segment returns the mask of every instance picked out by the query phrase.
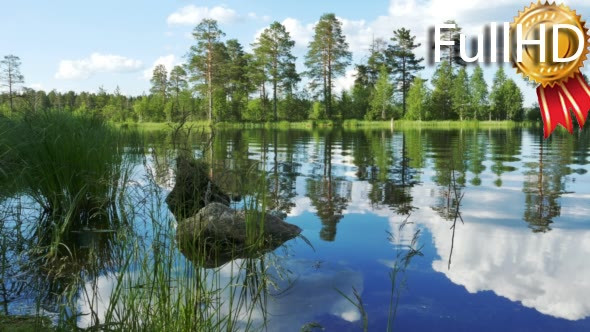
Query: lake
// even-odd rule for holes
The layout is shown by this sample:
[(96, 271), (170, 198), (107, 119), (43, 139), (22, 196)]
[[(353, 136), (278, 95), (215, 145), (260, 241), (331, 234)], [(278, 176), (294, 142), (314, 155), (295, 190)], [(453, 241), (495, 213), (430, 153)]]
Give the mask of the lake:
[[(308, 130), (220, 129), (212, 136), (212, 149), (203, 152), (198, 141), (191, 145), (194, 153), (211, 163), (213, 178), (226, 190), (246, 197), (261, 189), (259, 182), (263, 175), (263, 193), (266, 209), (284, 212), (287, 222), (300, 226), (304, 238), (297, 238), (262, 258), (262, 265), (272, 261), (276, 284), (270, 288), (262, 306), (251, 312), (250, 320), (270, 331), (297, 331), (322, 327), (327, 331), (387, 330), (410, 331), (590, 331), (590, 179), (590, 134), (588, 130), (572, 136), (558, 132), (546, 141), (538, 129), (414, 129), (401, 130), (317, 128)], [(152, 134), (143, 161), (134, 160), (131, 181), (140, 188), (147, 173), (154, 173), (160, 191), (153, 195), (164, 197), (173, 186), (173, 166), (166, 159), (167, 150), (157, 144), (166, 134)], [(117, 263), (101, 270), (99, 280), (91, 285), (104, 297), (98, 306), (104, 306), (116, 285)], [(211, 272), (220, 284), (240, 271), (238, 259)], [(139, 212), (133, 222), (138, 233), (154, 235), (146, 216)], [(78, 300), (80, 311), (88, 310), (88, 303)], [(89, 317), (80, 317), (79, 325), (89, 325)], [(166, 217), (166, 206), (158, 206), (161, 215)], [(13, 309), (27, 302), (14, 300)], [(144, 197), (136, 202), (153, 199)]]

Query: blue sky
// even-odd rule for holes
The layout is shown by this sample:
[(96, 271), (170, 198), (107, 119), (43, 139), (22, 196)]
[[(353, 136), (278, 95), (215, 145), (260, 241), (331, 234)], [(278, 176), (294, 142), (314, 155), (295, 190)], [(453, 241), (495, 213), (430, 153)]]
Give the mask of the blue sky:
[[(514, 15), (530, 2), (510, 0), (461, 0), (457, 1), (431, 0), (311, 1), (307, 0), (195, 1), (141, 1), (137, 0), (115, 1), (9, 1), (3, 0), (0, 24), (0, 55), (14, 54), (20, 57), (27, 86), (47, 90), (96, 91), (100, 85), (111, 92), (118, 85), (125, 94), (140, 94), (149, 89), (149, 76), (155, 63), (162, 63), (169, 67), (184, 61), (183, 57), (193, 43), (190, 34), (193, 28), (202, 18), (209, 17), (217, 19), (227, 38), (236, 38), (248, 49), (258, 33), (275, 20), (283, 22), (297, 44), (295, 52), (298, 57), (298, 69), (303, 70), (302, 60), (307, 42), (311, 38), (313, 25), (323, 13), (334, 12), (341, 20), (356, 63), (366, 56), (368, 47), (374, 37), (391, 38), (392, 30), (401, 27), (410, 28), (419, 41), (425, 41), (427, 27), (455, 18), (468, 36), (473, 36), (481, 30), (482, 26), (492, 21), (511, 21)], [(534, 89), (524, 84), (511, 68), (507, 66), (507, 72), (521, 85), (528, 105), (536, 100)], [(581, 0), (564, 1), (585, 17), (590, 19), (590, 2)], [(345, 77), (340, 78), (336, 84), (338, 89), (349, 87), (354, 79), (354, 69), (351, 65)], [(490, 85), (496, 66), (483, 68)], [(427, 67), (421, 75), (427, 79), (432, 73), (433, 69)], [(423, 45), (417, 52), (424, 54), (427, 48)]]

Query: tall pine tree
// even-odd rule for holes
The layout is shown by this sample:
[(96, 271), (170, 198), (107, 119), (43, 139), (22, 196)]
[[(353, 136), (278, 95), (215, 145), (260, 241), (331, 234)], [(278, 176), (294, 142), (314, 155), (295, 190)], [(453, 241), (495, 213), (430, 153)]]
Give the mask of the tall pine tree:
[(402, 116), (404, 116), (406, 112), (406, 100), (408, 91), (413, 80), (417, 72), (425, 68), (419, 64), (425, 59), (421, 58), (417, 58), (414, 52), (416, 48), (420, 47), (421, 43), (415, 44), (415, 36), (412, 36), (410, 30), (403, 28), (399, 29), (394, 31), (394, 37), (390, 38), (393, 43), (389, 48), (388, 51), (394, 79), (394, 84), (399, 89), (402, 99)]
[(213, 121), (213, 104), (214, 86), (222, 76), (224, 60), (223, 51), (224, 47), (221, 43), (221, 38), (225, 35), (219, 28), (216, 20), (208, 19), (204, 19), (193, 31), (193, 36), (197, 44), (191, 47), (189, 54), (189, 68), (193, 74), (191, 80), (203, 83), (206, 87), (206, 94), (208, 103), (207, 112), (207, 117), (209, 121)]
[(346, 67), (350, 64), (352, 56), (349, 50), (349, 46), (342, 30), (342, 23), (338, 20), (334, 14), (330, 13), (322, 16), (315, 27), (313, 40), (309, 44), (309, 49), (304, 61), (308, 69), (307, 74), (311, 80), (310, 83), (310, 89), (315, 90), (322, 86), (323, 97), (326, 113), (328, 119), (332, 119), (332, 95), (333, 83), (335, 78), (344, 74)]
[(271, 82), (273, 90), (273, 104), (274, 120), (278, 121), (278, 93), (280, 88), (285, 87), (292, 89), (293, 83), (298, 80), (298, 76), (295, 70), (295, 63), (296, 57), (292, 54), (292, 50), (295, 44), (286, 28), (279, 22), (273, 22), (270, 26), (264, 30), (258, 38), (255, 44), (253, 44), (255, 53), (260, 60)]
[(488, 87), (484, 77), (482, 68), (478, 64), (474, 70), (471, 76), (470, 82), (471, 104), (473, 111), (472, 115), (474, 120), (480, 119), (488, 113), (489, 106), (488, 97)]

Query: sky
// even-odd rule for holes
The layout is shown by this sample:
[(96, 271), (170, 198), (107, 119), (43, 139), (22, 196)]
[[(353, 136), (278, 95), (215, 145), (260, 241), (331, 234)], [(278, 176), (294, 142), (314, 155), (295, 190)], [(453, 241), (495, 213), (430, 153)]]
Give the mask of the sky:
[[(151, 72), (156, 64), (164, 64), (168, 69), (185, 61), (185, 56), (193, 42), (191, 31), (204, 18), (215, 18), (226, 35), (225, 39), (237, 38), (248, 51), (257, 35), (274, 20), (283, 23), (296, 43), (295, 52), (299, 72), (304, 70), (303, 61), (307, 45), (313, 34), (313, 26), (322, 14), (332, 12), (343, 22), (343, 29), (353, 55), (353, 64), (364, 61), (373, 38), (391, 39), (393, 30), (402, 27), (409, 28), (422, 45), (415, 51), (425, 57), (427, 29), (449, 19), (456, 19), (468, 38), (476, 36), (490, 22), (509, 22), (530, 2), (513, 0), (406, 0), (337, 1), (333, 0), (316, 1), (302, 0), (235, 0), (221, 1), (205, 0), (199, 1), (179, 0), (157, 1), (150, 0), (54, 1), (16, 1), (0, 0), (2, 15), (0, 22), (0, 56), (11, 54), (19, 56), (22, 62), (21, 71), (25, 78), (25, 86), (36, 89), (66, 91), (97, 91), (100, 86), (111, 92), (118, 86), (123, 94), (138, 95), (148, 91)], [(505, 70), (521, 87), (525, 96), (525, 106), (536, 101), (535, 89), (524, 82), (507, 63)], [(590, 3), (586, 0), (563, 1), (585, 18), (590, 18)], [(345, 76), (336, 81), (336, 90), (351, 88), (354, 79), (354, 66), (350, 65)], [(483, 67), (489, 86), (498, 64)], [(421, 76), (428, 79), (432, 74), (434, 67), (427, 65)]]

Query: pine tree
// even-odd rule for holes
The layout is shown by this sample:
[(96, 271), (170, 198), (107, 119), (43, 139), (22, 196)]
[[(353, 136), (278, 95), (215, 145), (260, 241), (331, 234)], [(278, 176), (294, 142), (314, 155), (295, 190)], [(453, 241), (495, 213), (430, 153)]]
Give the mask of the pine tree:
[(186, 70), (181, 66), (177, 65), (171, 70), (168, 84), (169, 94), (174, 98), (173, 117), (178, 113), (182, 116), (188, 115), (184, 102), (181, 107), (181, 94), (188, 89), (188, 79)]
[(488, 91), (488, 87), (484, 77), (482, 68), (478, 64), (474, 70), (469, 83), (471, 96), (471, 104), (473, 111), (473, 119), (476, 120), (481, 118), (489, 112)]
[(433, 118), (438, 119), (450, 119), (454, 117), (452, 113), (452, 97), (451, 88), (454, 77), (451, 65), (445, 59), (437, 68), (432, 79), (433, 90), (432, 95), (432, 99), (433, 107), (436, 107), (437, 114), (432, 114)]
[(372, 89), (379, 78), (380, 72), (383, 65), (388, 66), (387, 68), (388, 72), (391, 72), (390, 64), (388, 63), (387, 54), (388, 45), (382, 38), (373, 39), (369, 52), (369, 57), (367, 61), (366, 67), (367, 73), (367, 83)]
[(520, 89), (516, 83), (512, 79), (508, 79), (504, 84), (502, 88), (502, 92), (504, 96), (503, 100), (505, 101), (506, 119), (508, 120), (517, 121), (521, 121), (524, 119), (523, 106), (523, 95)]
[(425, 68), (419, 64), (425, 59), (421, 58), (417, 58), (414, 52), (416, 48), (420, 47), (421, 43), (415, 44), (415, 36), (412, 36), (410, 30), (403, 28), (399, 29), (394, 31), (394, 37), (390, 38), (394, 44), (389, 46), (388, 53), (393, 73), (395, 86), (398, 88), (402, 98), (402, 117), (406, 112), (406, 100), (408, 91), (416, 73)]
[(369, 109), (370, 98), (371, 94), (372, 87), (369, 83), (368, 72), (366, 65), (356, 65), (356, 71), (357, 71), (353, 88), (352, 93), (353, 106), (351, 112), (348, 116), (350, 118), (362, 119), (366, 114)]
[(279, 88), (284, 87), (292, 88), (293, 82), (298, 80), (298, 76), (295, 70), (295, 56), (291, 53), (295, 43), (291, 38), (289, 33), (283, 25), (278, 22), (273, 22), (270, 26), (263, 31), (254, 45), (254, 52), (260, 60), (271, 82), (273, 89), (273, 102), (274, 120), (278, 121), (278, 96)]
[(151, 85), (150, 91), (153, 95), (157, 95), (166, 100), (168, 88), (168, 74), (166, 69), (164, 65), (160, 64), (154, 68), (151, 80), (150, 79)]
[(500, 66), (497, 71), (494, 78), (492, 90), (490, 94), (491, 108), (488, 116), (490, 121), (493, 118), (497, 119), (497, 120), (506, 118), (506, 107), (505, 94), (503, 90), (504, 85), (507, 79), (503, 66)]
[(252, 89), (252, 86), (248, 79), (248, 60), (241, 44), (235, 39), (231, 39), (226, 42), (226, 47), (228, 59), (225, 69), (227, 90), (230, 100), (231, 118), (238, 120), (241, 119), (240, 111), (246, 107), (247, 99), (249, 93)]
[(208, 104), (208, 111), (207, 116), (209, 121), (213, 121), (213, 102), (214, 86), (222, 76), (224, 60), (223, 53), (224, 47), (220, 40), (225, 35), (218, 27), (217, 21), (210, 19), (204, 19), (193, 31), (193, 36), (198, 44), (191, 47), (189, 54), (189, 67), (193, 74), (190, 80), (203, 82), (206, 86), (206, 92)]
[(174, 96), (174, 98), (178, 101), (179, 96), (182, 91), (188, 88), (187, 73), (185, 69), (181, 66), (177, 65), (171, 70), (170, 74), (169, 83), (168, 88), (169, 86), (169, 93)]
[(324, 14), (320, 19), (314, 30), (314, 35), (313, 39), (310, 43), (308, 52), (305, 58), (305, 63), (308, 68), (307, 74), (310, 78), (310, 89), (315, 90), (322, 86), (323, 98), (327, 119), (332, 119), (332, 96), (333, 82), (335, 78), (344, 74), (346, 68), (350, 63), (352, 56), (342, 30), (342, 23), (338, 20), (334, 14)]
[(390, 112), (391, 106), (391, 101), (393, 94), (393, 87), (389, 80), (389, 74), (385, 65), (382, 65), (380, 72), (379, 77), (375, 85), (374, 91), (372, 95), (370, 104), (371, 108), (370, 112), (368, 116), (370, 120), (379, 118), (382, 120), (386, 120)]
[(24, 77), (20, 71), (21, 62), (19, 57), (12, 55), (6, 55), (3, 60), (0, 61), (0, 85), (8, 89), (8, 93), (10, 108), (11, 112), (14, 112), (14, 93), (18, 84), (24, 83)]
[(406, 114), (405, 118), (409, 120), (417, 120), (421, 121), (427, 119), (426, 114), (427, 106), (428, 104), (429, 92), (425, 84), (423, 79), (417, 76), (412, 83), (408, 92), (407, 102), (408, 110)]
[(453, 113), (457, 114), (460, 121), (462, 121), (470, 116), (471, 105), (470, 102), (470, 95), (469, 78), (467, 72), (465, 68), (461, 68), (458, 72), (454, 79), (452, 83), (452, 103)]

